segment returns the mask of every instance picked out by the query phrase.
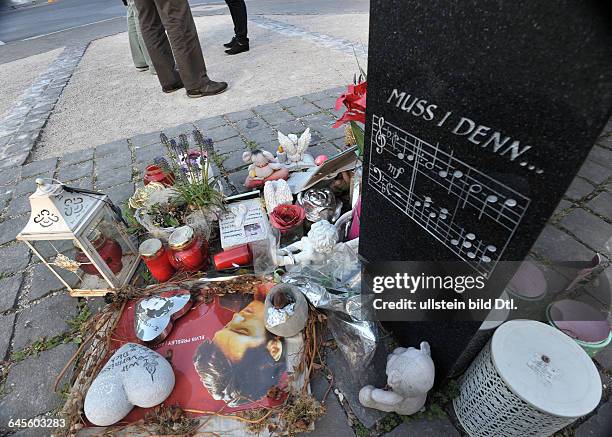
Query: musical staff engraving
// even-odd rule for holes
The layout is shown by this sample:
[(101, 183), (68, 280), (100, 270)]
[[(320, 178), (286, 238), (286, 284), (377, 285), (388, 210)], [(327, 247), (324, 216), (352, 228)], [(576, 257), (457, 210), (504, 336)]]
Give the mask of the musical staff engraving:
[(391, 203), (478, 272), (488, 277), (501, 257), (530, 204), (529, 198), (454, 156), (454, 152), (437, 143), (433, 145), (398, 127), (374, 113), (371, 138), (369, 184)]

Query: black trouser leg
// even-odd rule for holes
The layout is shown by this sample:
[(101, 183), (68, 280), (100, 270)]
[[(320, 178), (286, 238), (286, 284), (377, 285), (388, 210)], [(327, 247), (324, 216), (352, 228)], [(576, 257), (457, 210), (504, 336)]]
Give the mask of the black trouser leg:
[(231, 14), (234, 25), (234, 31), (236, 36), (240, 39), (247, 39), (247, 9), (244, 0), (225, 0), (230, 10), (230, 14)]
[(138, 11), (142, 35), (146, 46), (156, 71), (158, 79), (163, 88), (172, 86), (179, 82), (179, 76), (176, 70), (172, 49), (168, 40), (164, 26), (154, 2), (150, 0), (135, 0), (135, 5)]

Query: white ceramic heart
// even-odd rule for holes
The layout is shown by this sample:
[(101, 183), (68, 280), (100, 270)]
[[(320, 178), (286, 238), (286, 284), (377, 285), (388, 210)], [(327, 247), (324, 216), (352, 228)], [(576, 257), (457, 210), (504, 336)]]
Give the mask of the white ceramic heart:
[(84, 412), (88, 420), (95, 425), (102, 426), (109, 426), (121, 420), (136, 406), (147, 408), (160, 404), (168, 397), (174, 388), (175, 378), (171, 365), (165, 358), (156, 352), (144, 346), (133, 343), (127, 343), (117, 350), (111, 357), (90, 386), (84, 401)]

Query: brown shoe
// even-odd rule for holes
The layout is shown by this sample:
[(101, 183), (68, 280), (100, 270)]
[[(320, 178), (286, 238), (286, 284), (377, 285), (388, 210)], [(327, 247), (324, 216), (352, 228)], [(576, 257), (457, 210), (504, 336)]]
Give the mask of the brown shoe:
[(219, 94), (223, 92), (228, 88), (228, 84), (225, 82), (217, 82), (209, 80), (206, 85), (199, 89), (193, 90), (187, 90), (187, 96), (191, 98), (197, 98), (201, 97), (214, 95)]
[(181, 89), (184, 87), (183, 83), (180, 81), (176, 83), (167, 87), (162, 87), (162, 91), (165, 93), (172, 93)]

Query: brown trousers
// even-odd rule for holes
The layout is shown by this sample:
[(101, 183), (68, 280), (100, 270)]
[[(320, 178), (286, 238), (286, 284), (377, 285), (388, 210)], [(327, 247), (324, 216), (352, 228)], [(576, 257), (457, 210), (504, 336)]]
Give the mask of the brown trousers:
[(204, 86), (209, 80), (206, 71), (206, 67), (192, 14), (187, 0), (135, 0), (135, 5), (138, 11), (142, 35), (162, 87), (171, 87), (181, 80), (187, 90), (196, 90)]

